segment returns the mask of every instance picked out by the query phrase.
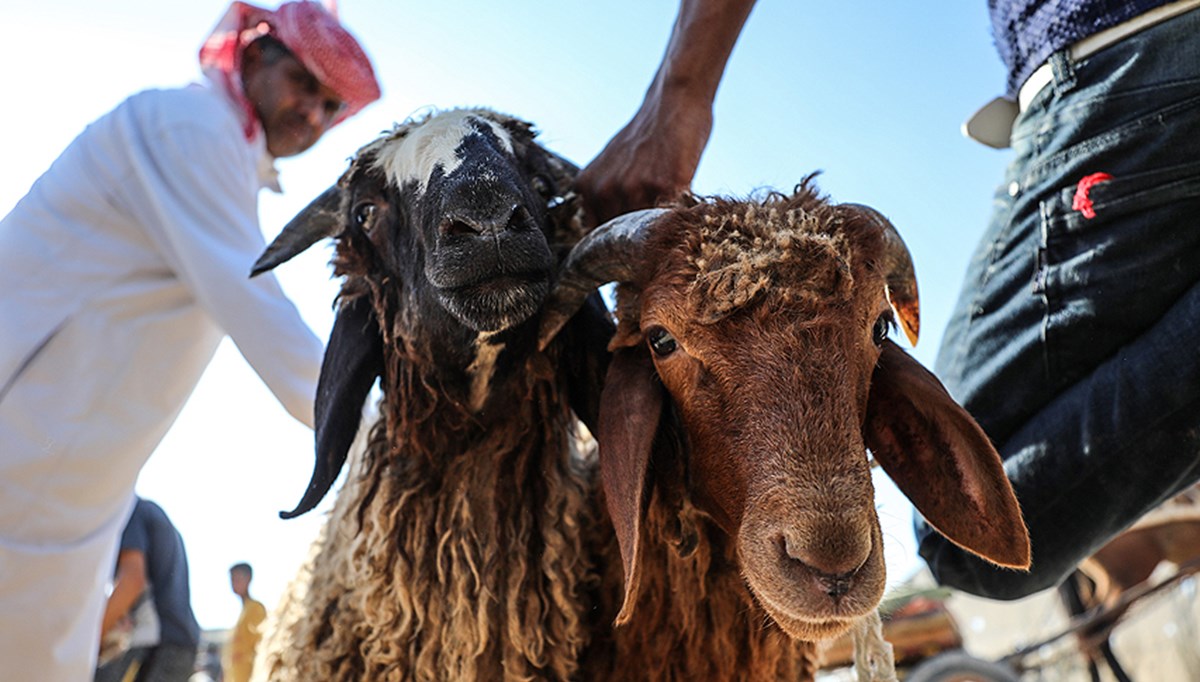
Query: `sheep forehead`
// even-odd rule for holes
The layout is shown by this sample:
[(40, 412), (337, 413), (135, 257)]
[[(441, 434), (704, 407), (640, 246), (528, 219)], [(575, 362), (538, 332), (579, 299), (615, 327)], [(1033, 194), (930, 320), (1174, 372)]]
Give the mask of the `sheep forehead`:
[(767, 297), (793, 307), (814, 308), (828, 303), (846, 301), (852, 294), (852, 247), (845, 233), (830, 229), (830, 218), (801, 210), (781, 211), (777, 208), (748, 204), (739, 212), (712, 213), (705, 215), (687, 254), (687, 263), (695, 274), (689, 285), (687, 296), (693, 313), (700, 322), (712, 323)]
[(415, 182), (419, 190), (423, 190), (436, 169), (440, 168), (444, 175), (449, 175), (464, 161), (457, 151), (463, 139), (472, 134), (478, 134), (480, 126), (486, 126), (496, 137), (505, 151), (510, 154), (515, 153), (511, 136), (502, 124), (481, 110), (457, 110), (440, 114), (417, 125), (402, 136), (391, 134), (375, 142), (375, 166), (384, 171), (390, 182), (397, 188)]

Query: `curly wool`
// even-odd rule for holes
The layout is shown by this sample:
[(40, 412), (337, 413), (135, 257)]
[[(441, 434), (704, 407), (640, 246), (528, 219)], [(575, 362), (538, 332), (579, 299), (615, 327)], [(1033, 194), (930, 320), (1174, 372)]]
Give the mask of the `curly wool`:
[[(678, 533), (681, 512), (665, 502), (661, 490), (655, 490), (645, 521), (646, 544), (639, 599), (629, 624), (615, 629), (610, 669), (589, 670), (585, 678), (597, 680), (619, 679), (634, 682), (703, 680), (707, 682), (788, 681), (813, 678), (818, 666), (816, 647), (811, 643), (793, 640), (777, 627), (753, 598), (741, 575), (736, 550), (725, 533), (685, 502), (683, 514), (699, 530), (699, 541), (691, 553), (678, 551), (669, 541)], [(615, 559), (606, 561), (605, 596), (622, 594), (620, 562)], [(605, 604), (615, 614), (616, 604)], [(614, 542), (613, 557), (619, 557)]]
[[(271, 680), (326, 680), (569, 679), (574, 675), (580, 653), (588, 638), (584, 621), (591, 570), (581, 536), (594, 511), (587, 498), (592, 462), (569, 448), (565, 429), (510, 429), (484, 434), (453, 457), (433, 458), (429, 452), (394, 451), (382, 421), (374, 428), (361, 475), (343, 489), (319, 552), (309, 567), (310, 583), (302, 611), (325, 617), (301, 619), (282, 640), (304, 654), (288, 658), (286, 650), (272, 663)], [(549, 413), (539, 407), (554, 401), (523, 400), (520, 423), (551, 423), (565, 419), (563, 412)], [(422, 424), (432, 430), (462, 428), (433, 421)]]
[(688, 274), (693, 278), (689, 298), (695, 320), (710, 325), (749, 305), (768, 290), (784, 304), (808, 308), (848, 300), (853, 290), (852, 264), (854, 248), (844, 233), (834, 208), (803, 184), (792, 197), (772, 194), (763, 203), (751, 202), (731, 211), (732, 202), (716, 200), (693, 209), (691, 219), (699, 223), (698, 229), (688, 230), (689, 242), (681, 247), (687, 254)]
[[(589, 570), (579, 538), (580, 517), (586, 508), (583, 482), (564, 457), (541, 457), (545, 445), (562, 452), (561, 443), (525, 443), (507, 450), (484, 441), (477, 452), (454, 458), (443, 467), (426, 467), (420, 459), (385, 463), (372, 479), (379, 482), (373, 498), (364, 508), (363, 527), (351, 546), (351, 581), (356, 587), (355, 603), (361, 606), (361, 620), (349, 638), (364, 658), (366, 679), (388, 679), (387, 670), (411, 670), (412, 679), (569, 679), (579, 650), (587, 640), (581, 621), (582, 586)], [(487, 462), (488, 452), (517, 452), (516, 456)]]
[(676, 208), (670, 229), (660, 229), (648, 240), (647, 250), (660, 255), (657, 267), (648, 269), (632, 291), (626, 288), (618, 292), (618, 339), (638, 334), (639, 291), (650, 281), (685, 283), (688, 289), (689, 318), (701, 324), (714, 324), (755, 305), (764, 313), (777, 306), (812, 311), (815, 320), (821, 309), (848, 302), (854, 292), (856, 267), (875, 267), (878, 245), (865, 247), (858, 234), (850, 235), (843, 212), (818, 191), (809, 176), (789, 195), (771, 191), (760, 202), (714, 197)]
[(589, 497), (593, 485), (594, 455), (578, 452), (571, 428), (574, 422), (553, 370), (555, 349), (532, 355), (498, 396), (508, 408), (502, 417), (487, 421), (454, 397), (432, 372), (432, 350), (422, 345), (417, 319), (407, 319), (394, 281), (388, 288), (347, 257), (338, 266), (350, 276), (343, 291), (371, 297), (376, 308), (387, 351), (383, 384), (385, 399), (362, 460), (361, 470), (341, 491), (321, 547), (306, 570), (311, 584), (297, 594), (308, 617), (280, 625), (289, 631), (274, 639), (303, 654), (275, 653), (267, 663), (270, 680), (564, 680), (573, 678), (589, 634), (588, 614), (593, 574), (583, 530), (595, 525), (596, 505)]

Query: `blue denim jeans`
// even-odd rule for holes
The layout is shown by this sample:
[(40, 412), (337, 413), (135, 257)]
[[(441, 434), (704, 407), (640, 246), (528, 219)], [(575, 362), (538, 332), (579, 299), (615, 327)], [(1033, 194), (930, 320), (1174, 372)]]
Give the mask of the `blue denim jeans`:
[[(919, 551), (940, 583), (991, 598), (1014, 599), (1056, 585), (1083, 559), (1147, 511), (1200, 478), (1200, 12), (1185, 13), (1073, 64), (1065, 52), (1051, 57), (1055, 77), (1013, 124), (1014, 159), (995, 198), (993, 219), (969, 266), (964, 287), (940, 349), (936, 370), (952, 394), (976, 417), (1000, 451), (1031, 533), (1033, 566), (1029, 573), (996, 568), (957, 548), (918, 519)], [(1086, 192), (1094, 218), (1073, 206), (1081, 178), (1100, 172), (1113, 176)]]

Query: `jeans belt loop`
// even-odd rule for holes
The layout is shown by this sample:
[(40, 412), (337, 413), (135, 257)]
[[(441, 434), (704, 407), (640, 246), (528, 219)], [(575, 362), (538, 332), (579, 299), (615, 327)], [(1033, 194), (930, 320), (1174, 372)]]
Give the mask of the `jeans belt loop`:
[[(997, 98), (976, 112), (962, 127), (963, 135), (989, 146), (1000, 149), (1010, 146), (1012, 125), (1018, 113), (1025, 111), (1039, 93), (1054, 80), (1054, 68), (1051, 59), (1039, 66), (1018, 89), (1016, 103), (1007, 98)], [(1080, 40), (1064, 50), (1071, 63), (1077, 62), (1130, 36), (1161, 22), (1200, 7), (1200, 0), (1177, 0), (1145, 12), (1128, 20)]]

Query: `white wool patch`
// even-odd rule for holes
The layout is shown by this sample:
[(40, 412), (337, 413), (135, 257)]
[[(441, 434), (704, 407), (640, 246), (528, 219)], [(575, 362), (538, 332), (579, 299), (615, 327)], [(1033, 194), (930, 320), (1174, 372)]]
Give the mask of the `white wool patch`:
[(463, 110), (443, 113), (416, 127), (399, 140), (388, 140), (383, 143), (377, 156), (376, 165), (386, 173), (390, 181), (398, 188), (414, 180), (423, 191), (436, 168), (440, 167), (445, 175), (450, 174), (463, 162), (456, 151), (466, 136), (478, 132), (479, 123), (488, 126), (500, 141), (506, 151), (514, 153), (511, 137), (505, 128), (479, 111)]
[(471, 409), (476, 412), (482, 408), (490, 390), (490, 383), (495, 371), (496, 361), (506, 344), (492, 342), (497, 333), (482, 332), (476, 339), (476, 355), (467, 370), (472, 380), (470, 396)]

